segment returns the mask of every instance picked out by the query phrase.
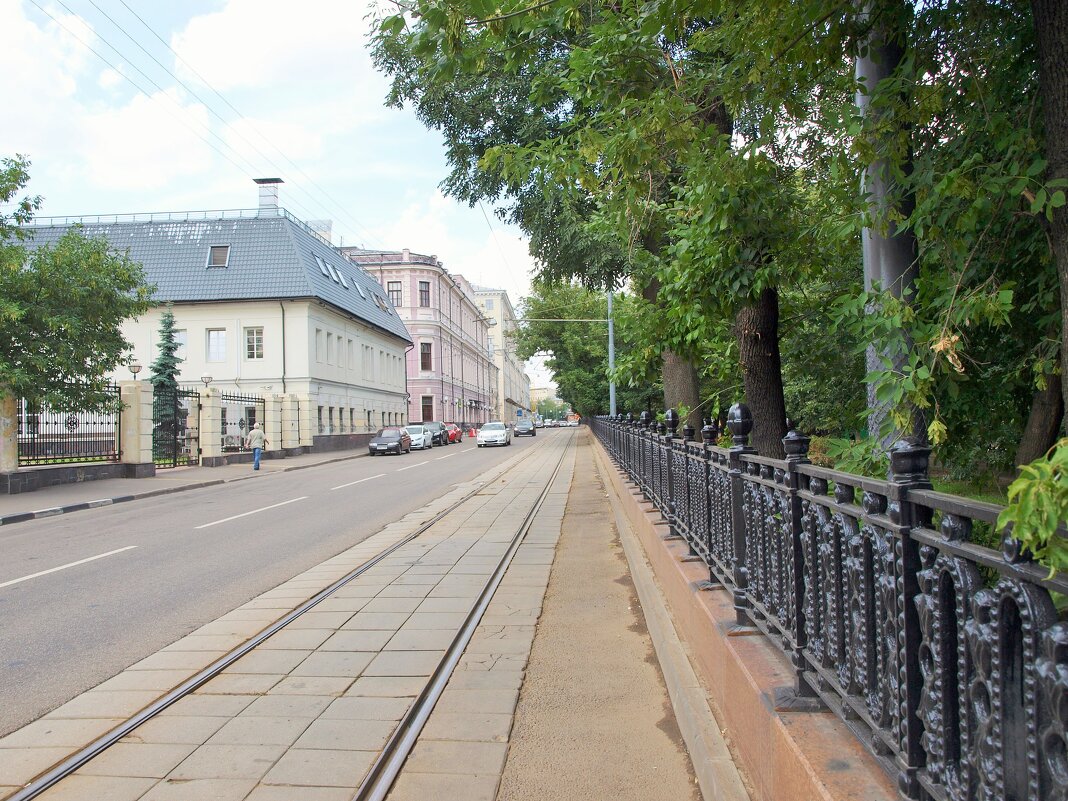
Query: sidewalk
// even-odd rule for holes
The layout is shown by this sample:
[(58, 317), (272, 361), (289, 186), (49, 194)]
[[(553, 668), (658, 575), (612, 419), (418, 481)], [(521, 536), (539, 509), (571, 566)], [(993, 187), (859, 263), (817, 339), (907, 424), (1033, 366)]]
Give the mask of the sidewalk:
[[(114, 478), (51, 486), (32, 492), (0, 496), (0, 526), (43, 517), (224, 483), (250, 479), (257, 476), (249, 462), (215, 467), (194, 466), (158, 469), (152, 478)], [(367, 456), (366, 448), (352, 450), (305, 454), (279, 459), (262, 460), (260, 473), (284, 472)]]
[[(582, 432), (501, 582), (389, 797), (394, 801), (510, 799), (699, 799), (694, 770), (678, 730), (692, 730), (694, 721), (677, 722), (656, 656), (666, 652), (659, 610), (645, 559), (624, 559), (608, 492), (594, 465), (590, 434)], [(458, 510), (351, 582), (189, 696), (179, 701), (45, 794), (42, 799), (277, 801), (347, 801), (390, 733), (422, 687), (561, 454), (551, 442), (524, 460), (514, 458), (479, 477), (483, 487)], [(475, 484), (461, 486), (348, 551), (308, 571), (166, 648), (0, 742), (0, 799), (68, 755), (290, 610), (470, 491)], [(746, 796), (732, 764), (717, 763), (714, 801), (739, 801)], [(699, 746), (692, 758), (704, 774), (711, 757)], [(696, 724), (719, 732), (713, 718)]]

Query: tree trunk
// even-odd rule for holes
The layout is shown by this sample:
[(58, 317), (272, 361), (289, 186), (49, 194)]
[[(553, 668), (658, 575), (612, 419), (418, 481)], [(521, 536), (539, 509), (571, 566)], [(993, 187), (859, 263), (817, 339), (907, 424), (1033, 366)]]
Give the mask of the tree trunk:
[[(1033, 22), (1036, 34), (1039, 75), (1045, 122), (1045, 153), (1048, 164), (1047, 180), (1068, 178), (1068, 4), (1061, 0), (1032, 0)], [(1061, 379), (1062, 403), (1068, 409), (1068, 317), (1065, 313), (1068, 309), (1068, 205), (1054, 210), (1050, 231), (1052, 255), (1058, 271), (1062, 314), (1061, 325)], [(1065, 416), (1065, 433), (1068, 434), (1068, 416)]]
[(1056, 441), (1063, 411), (1063, 405), (1060, 385), (1050, 377), (1045, 389), (1036, 391), (1034, 395), (1028, 419), (1020, 441), (1015, 460), (1016, 465), (1027, 464), (1043, 456)]
[[(665, 408), (677, 409), (679, 405), (684, 405), (691, 411), (687, 419), (698, 433), (701, 428), (699, 406), (700, 405), (699, 380), (696, 366), (672, 351), (666, 350), (662, 353), (662, 362), (661, 372), (664, 390), (664, 402)], [(654, 276), (642, 288), (642, 296), (648, 302), (654, 304), (658, 303), (659, 282)], [(681, 420), (679, 435), (687, 420)]]
[(664, 350), (663, 355), (662, 377), (664, 390), (665, 408), (678, 409), (681, 404), (690, 410), (688, 418), (680, 420), (680, 436), (683, 427), (688, 421), (697, 433), (701, 430), (700, 412), (697, 408), (700, 403), (699, 381), (697, 368), (690, 362), (671, 351)]
[(763, 291), (758, 299), (739, 310), (735, 319), (735, 334), (738, 344), (746, 402), (752, 412), (754, 423), (751, 443), (763, 457), (784, 458), (782, 440), (787, 432), (785, 406), (778, 336), (778, 298), (776, 289), (767, 288)]

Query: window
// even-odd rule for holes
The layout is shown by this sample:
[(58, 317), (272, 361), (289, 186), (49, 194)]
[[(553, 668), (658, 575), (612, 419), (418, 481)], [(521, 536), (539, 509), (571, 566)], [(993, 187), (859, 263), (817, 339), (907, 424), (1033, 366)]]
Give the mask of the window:
[(387, 283), (387, 289), (389, 300), (395, 307), (402, 305), (402, 296), (401, 281), (391, 281)]
[(325, 276), (330, 278), (330, 273), (324, 260), (319, 256), (315, 254), (314, 259), (321, 273)]
[(419, 281), (419, 305), (422, 307), (430, 307), (430, 281)]
[(247, 327), (245, 330), (246, 352), (246, 359), (251, 360), (258, 360), (264, 358), (263, 345), (263, 327)]
[(421, 416), (423, 421), (429, 421), (434, 419), (434, 396), (421, 396)]
[(355, 433), (356, 427), (354, 416), (354, 409), (350, 407), (349, 412), (349, 428), (351, 432)]
[(432, 343), (426, 342), (420, 344), (420, 369), (422, 370), (429, 371), (433, 369), (432, 364)]
[(211, 362), (222, 362), (226, 360), (226, 329), (207, 329), (206, 346), (206, 361)]
[(334, 433), (334, 407), (328, 407), (328, 424), (327, 433), (331, 434)]
[(368, 432), (372, 430), (372, 410), (366, 410), (366, 428)]
[(208, 256), (207, 267), (212, 268), (224, 268), (228, 266), (228, 261), (230, 245), (218, 245), (216, 246), (210, 246)]
[(175, 353), (176, 357), (184, 363), (187, 359), (187, 354), (188, 336), (186, 330), (174, 330), (174, 340), (177, 346)]
[(324, 433), (323, 412), (323, 406), (317, 406), (317, 429), (320, 434)]
[(494, 310), (494, 303), (493, 299), (486, 299), (485, 301), (484, 308), (488, 311)]

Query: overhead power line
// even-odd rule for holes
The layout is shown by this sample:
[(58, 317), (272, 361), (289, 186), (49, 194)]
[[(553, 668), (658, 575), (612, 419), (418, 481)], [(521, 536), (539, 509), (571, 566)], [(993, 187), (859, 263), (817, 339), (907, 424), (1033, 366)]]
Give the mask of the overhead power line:
[[(95, 35), (125, 64), (139, 75), (177, 108), (179, 113), (167, 112), (227, 161), (248, 177), (254, 178), (262, 171), (241, 155), (209, 126), (202, 129), (212, 138), (218, 141), (232, 156), (208, 139), (203, 132), (188, 121), (186, 109), (162, 86), (97, 30), (93, 29)], [(203, 98), (161, 62), (130, 33), (93, 0), (88, 1), (107, 20), (215, 118), (225, 125), (232, 125)], [(75, 40), (118, 74), (144, 96), (151, 99), (151, 94), (120, 67), (105, 56), (35, 0), (29, 0), (32, 4)], [(314, 186), (314, 182), (277, 147), (258, 131), (252, 123), (176, 53), (139, 15), (123, 2), (124, 7), (199, 78), (270, 147), (277, 152)], [(231, 128), (236, 136), (269, 164), (275, 171), (282, 172), (281, 168), (265, 153), (238, 130)], [(286, 204), (294, 207), (309, 219), (321, 216), (293, 198)], [(338, 207), (342, 212), (340, 216), (371, 239), (369, 232), (357, 221)], [(313, 204), (320, 204), (320, 200), (294, 181), (292, 185)], [(89, 24), (61, 0), (56, 0), (57, 4), (73, 17)], [(316, 186), (325, 195), (325, 191)]]

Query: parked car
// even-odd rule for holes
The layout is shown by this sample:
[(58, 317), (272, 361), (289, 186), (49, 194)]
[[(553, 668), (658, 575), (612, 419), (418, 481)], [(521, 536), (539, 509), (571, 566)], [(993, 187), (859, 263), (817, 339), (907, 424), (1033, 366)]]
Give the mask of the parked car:
[(482, 447), (492, 445), (511, 445), (512, 431), (502, 421), (492, 421), (484, 424), (479, 431), (476, 440), (478, 447)]
[(460, 427), (454, 423), (444, 425), (448, 432), (448, 439), (449, 443), (462, 443), (463, 433)]
[(433, 444), (443, 446), (448, 444), (448, 433), (443, 423), (436, 421), (424, 421), (423, 425), (431, 431)]
[(406, 430), (398, 427), (388, 427), (380, 430), (369, 442), (369, 452), (371, 456), (392, 453), (410, 452), (412, 447), (412, 439)]
[(537, 432), (532, 421), (528, 419), (520, 419), (515, 424), (513, 432), (516, 437), (529, 435), (530, 436), (536, 436)]
[(432, 448), (433, 444), (433, 438), (432, 434), (428, 428), (420, 423), (414, 425), (410, 425), (405, 428), (411, 439), (411, 447), (422, 450)]

